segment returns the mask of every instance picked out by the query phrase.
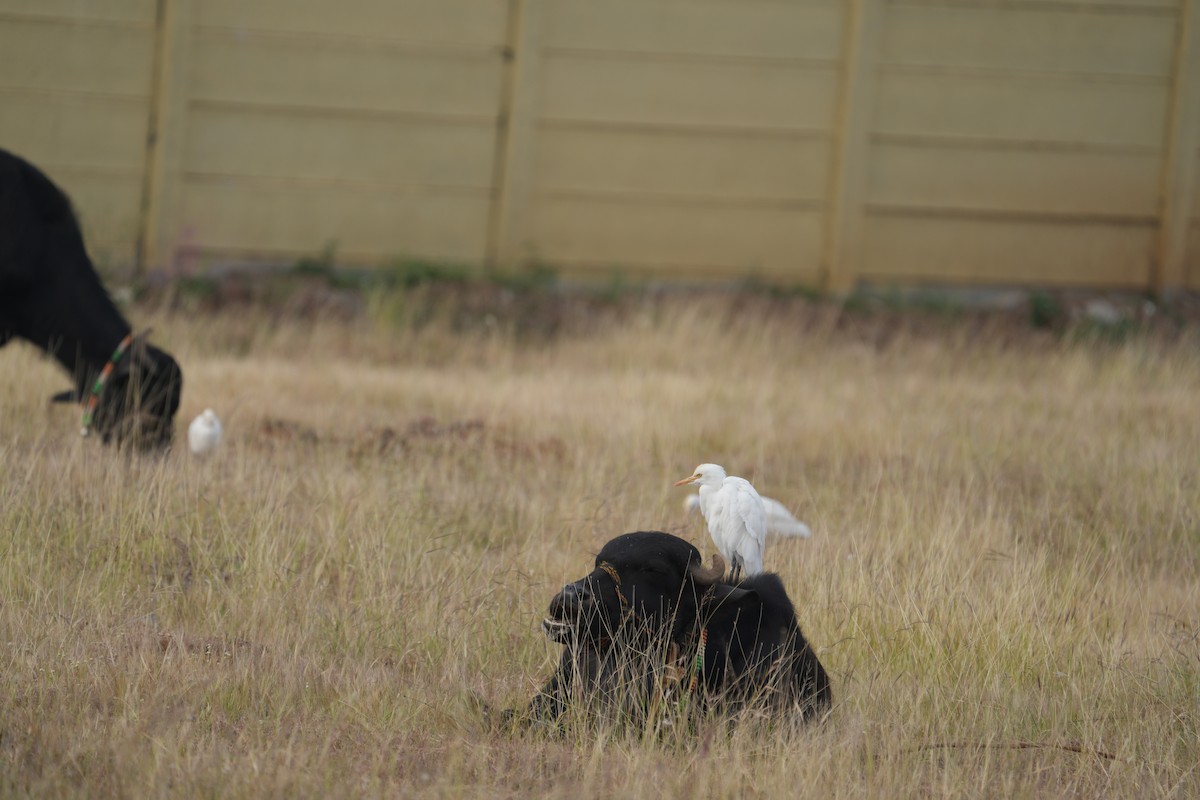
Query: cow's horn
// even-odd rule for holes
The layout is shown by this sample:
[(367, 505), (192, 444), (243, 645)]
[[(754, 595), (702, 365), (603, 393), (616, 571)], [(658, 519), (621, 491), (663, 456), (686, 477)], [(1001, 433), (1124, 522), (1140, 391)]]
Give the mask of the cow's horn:
[(703, 567), (702, 563), (698, 563), (693, 565), (690, 572), (692, 578), (695, 583), (701, 585), (710, 585), (714, 584), (722, 578), (725, 572), (725, 561), (719, 553), (714, 553), (711, 558), (711, 566), (707, 569)]

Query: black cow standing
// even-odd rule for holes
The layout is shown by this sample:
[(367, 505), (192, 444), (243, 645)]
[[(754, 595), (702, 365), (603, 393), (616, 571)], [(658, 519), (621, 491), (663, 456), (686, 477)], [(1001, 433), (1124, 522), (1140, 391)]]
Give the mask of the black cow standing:
[[(40, 169), (10, 153), (0, 149), (0, 347), (13, 337), (27, 340), (55, 358), (74, 378), (74, 388), (55, 396), (55, 400), (95, 404), (89, 426), (105, 441), (128, 441), (144, 448), (169, 446), (173, 435), (173, 418), (179, 406), (183, 374), (172, 356), (131, 335), (131, 329), (105, 290), (84, 245), (82, 234), (68, 197)], [(96, 381), (111, 361), (112, 367), (98, 394)]]
[(598, 553), (592, 573), (566, 586), (553, 598), (543, 628), (548, 638), (566, 645), (557, 671), (524, 712), (509, 712), (509, 718), (553, 723), (574, 703), (583, 703), (587, 712), (639, 724), (656, 702), (667, 699), (707, 713), (733, 713), (749, 707), (760, 708), (772, 716), (796, 715), (804, 721), (825, 714), (832, 702), (829, 677), (797, 624), (795, 610), (778, 576), (764, 572), (734, 586), (721, 581), (725, 566), (718, 554), (711, 569), (703, 568), (699, 551), (685, 540), (663, 532), (634, 532), (615, 537)]

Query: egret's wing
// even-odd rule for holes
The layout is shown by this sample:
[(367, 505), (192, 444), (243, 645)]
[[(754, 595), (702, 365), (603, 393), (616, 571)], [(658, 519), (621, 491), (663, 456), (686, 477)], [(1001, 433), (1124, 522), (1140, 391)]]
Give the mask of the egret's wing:
[(808, 538), (812, 536), (812, 531), (807, 525), (796, 518), (782, 503), (775, 499), (763, 496), (762, 500), (766, 514), (766, 522), (767, 532), (781, 537), (793, 537)]
[(703, 486), (699, 494), (701, 511), (706, 521), (710, 535), (718, 550), (727, 561), (731, 561), (736, 551), (736, 545), (742, 524), (735, 511), (735, 493), (727, 484), (715, 489)]
[(763, 501), (754, 488), (748, 481), (738, 479), (733, 505), (734, 513), (741, 521), (752, 540), (758, 544), (760, 551), (766, 537), (766, 515)]
[(766, 533), (766, 516), (761, 498), (751, 484), (743, 479), (739, 479), (732, 493), (730, 517), (734, 519), (740, 535), (735, 548), (742, 560), (747, 574), (752, 575), (762, 572), (763, 568), (762, 556)]
[(730, 515), (738, 531), (738, 540), (734, 548), (741, 557), (748, 575), (755, 575), (762, 570), (762, 548), (767, 539), (767, 514), (762, 505), (762, 499), (748, 481), (739, 478), (730, 482), (731, 506)]

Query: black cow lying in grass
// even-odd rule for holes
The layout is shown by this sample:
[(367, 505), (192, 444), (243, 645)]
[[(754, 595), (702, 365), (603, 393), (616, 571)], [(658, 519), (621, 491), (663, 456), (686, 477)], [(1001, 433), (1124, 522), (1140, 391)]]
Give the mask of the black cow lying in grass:
[(182, 384), (182, 372), (172, 356), (136, 337), (107, 294), (84, 247), (81, 231), (68, 197), (40, 170), (13, 154), (0, 150), (0, 347), (14, 337), (27, 340), (55, 358), (74, 378), (74, 388), (54, 398), (84, 404), (84, 432), (95, 431), (105, 441), (128, 441), (144, 448), (170, 445)]
[(617, 721), (643, 725), (657, 709), (686, 708), (693, 712), (725, 715), (756, 707), (776, 718), (786, 715), (806, 720), (823, 715), (832, 703), (828, 676), (797, 624), (795, 611), (779, 578), (771, 573), (757, 575), (736, 586), (723, 583), (724, 562), (716, 555), (712, 568), (704, 569), (698, 550), (683, 539), (661, 532), (635, 532), (614, 538), (599, 552), (592, 573), (564, 587), (553, 599), (542, 627), (549, 638), (565, 645), (559, 668), (524, 712), (509, 712), (509, 719), (556, 724), (571, 707)]

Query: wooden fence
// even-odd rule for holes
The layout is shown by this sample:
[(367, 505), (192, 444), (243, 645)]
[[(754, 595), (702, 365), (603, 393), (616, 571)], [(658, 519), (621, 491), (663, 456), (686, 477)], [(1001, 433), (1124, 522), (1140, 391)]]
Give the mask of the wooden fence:
[(227, 262), (296, 260), (336, 243), (339, 262), (373, 265), (412, 256), (504, 269), (540, 261), (570, 274), (691, 280), (749, 278), (846, 290), (858, 282), (1087, 286), (1153, 290), (1200, 287), (1200, 225), (1195, 164), (1200, 145), (1199, 0), (159, 0), (0, 0), (0, 144), (42, 165), (73, 194), (98, 261), (111, 273), (161, 267), (186, 271)]

